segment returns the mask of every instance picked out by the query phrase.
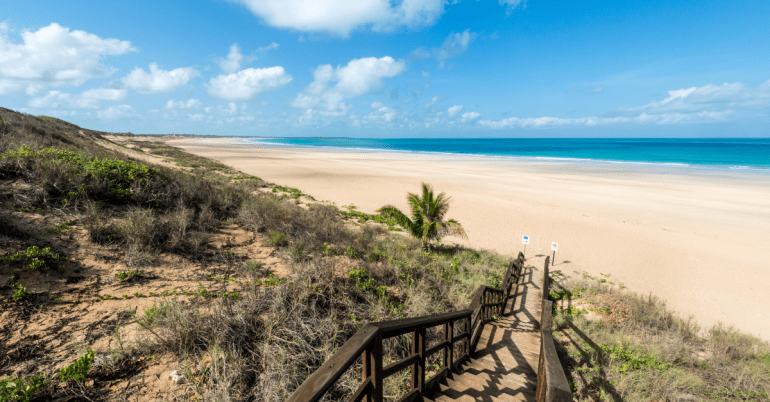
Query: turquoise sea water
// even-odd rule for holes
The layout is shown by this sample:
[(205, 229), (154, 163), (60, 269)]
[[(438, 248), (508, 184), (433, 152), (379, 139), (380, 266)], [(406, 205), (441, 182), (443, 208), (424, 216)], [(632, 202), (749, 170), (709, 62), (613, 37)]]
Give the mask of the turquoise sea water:
[(299, 146), (345, 148), (349, 149), (462, 154), (543, 159), (586, 160), (623, 163), (644, 163), (718, 168), (759, 170), (770, 173), (770, 138), (752, 139), (508, 139), (382, 139), (360, 138), (281, 138), (277, 139), (259, 139), (246, 141)]

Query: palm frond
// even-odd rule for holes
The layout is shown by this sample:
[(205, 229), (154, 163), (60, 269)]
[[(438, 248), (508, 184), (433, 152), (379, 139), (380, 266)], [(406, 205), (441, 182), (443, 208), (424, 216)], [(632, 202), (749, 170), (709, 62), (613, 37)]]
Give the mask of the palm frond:
[(453, 219), (443, 222), (443, 225), (439, 231), (444, 235), (453, 236), (457, 236), (467, 240), (468, 237), (464, 229), (459, 222)]
[(430, 241), (446, 236), (457, 236), (467, 239), (467, 235), (461, 225), (455, 220), (444, 221), (444, 217), (448, 211), (451, 199), (443, 191), (436, 196), (431, 185), (422, 182), (422, 194), (408, 193), (407, 198), (412, 217), (408, 217), (402, 212), (392, 205), (387, 205), (381, 208), (377, 212), (387, 215), (395, 219), (399, 225), (408, 230), (411, 235), (422, 242), (423, 248), (427, 248)]

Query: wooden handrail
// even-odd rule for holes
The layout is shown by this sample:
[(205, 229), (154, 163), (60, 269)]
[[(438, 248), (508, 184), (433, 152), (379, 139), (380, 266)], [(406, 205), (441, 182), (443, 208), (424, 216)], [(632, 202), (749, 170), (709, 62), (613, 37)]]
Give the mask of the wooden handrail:
[[(513, 284), (518, 281), (524, 262), (524, 255), (520, 252), (517, 258), (509, 264), (500, 288), (481, 286), (476, 290), (468, 309), (426, 316), (370, 323), (362, 328), (340, 347), (336, 353), (310, 376), (303, 383), (289, 398), (288, 402), (317, 402), (355, 362), (360, 355), (362, 359), (362, 382), (350, 401), (381, 402), (383, 397), (383, 380), (411, 366), (411, 389), (400, 401), (409, 401), (422, 394), (424, 390), (444, 377), (472, 355), (483, 325), (495, 316), (501, 316)], [(412, 333), (412, 349), (408, 357), (383, 367), (382, 340), (408, 333)], [(426, 383), (425, 378), (425, 362), (428, 357), (443, 350), (442, 367)], [(429, 348), (426, 344), (426, 329), (444, 325), (443, 340)], [(454, 329), (457, 322), (462, 324), (463, 332), (455, 336)], [(455, 359), (455, 345), (461, 341), (460, 356)]]
[(553, 305), (549, 298), (549, 293), (550, 279), (549, 274), (550, 256), (545, 259), (541, 320), (540, 319), (541, 327), (540, 333), (541, 337), (541, 343), (537, 377), (536, 402), (565, 402), (573, 400), (572, 392), (562, 366), (559, 360), (553, 339), (551, 333), (551, 321)]

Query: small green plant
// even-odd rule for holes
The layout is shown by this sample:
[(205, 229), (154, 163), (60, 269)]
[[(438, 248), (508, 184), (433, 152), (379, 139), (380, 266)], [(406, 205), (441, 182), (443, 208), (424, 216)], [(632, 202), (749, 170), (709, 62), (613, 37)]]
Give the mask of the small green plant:
[(52, 267), (54, 261), (68, 261), (67, 257), (51, 252), (50, 246), (42, 249), (37, 246), (30, 246), (23, 252), (17, 252), (15, 255), (0, 257), (0, 261), (22, 261), (20, 260), (30, 261), (26, 268), (35, 270), (40, 269), (46, 271)]
[(27, 291), (25, 287), (18, 283), (14, 283), (16, 284), (10, 285), (14, 292), (12, 298), (15, 301), (23, 301), (27, 299), (34, 294)]
[(662, 370), (668, 370), (672, 365), (671, 363), (660, 362), (656, 357), (649, 354), (640, 348), (635, 348), (630, 345), (622, 342), (620, 345), (612, 345), (602, 344), (600, 347), (605, 354), (605, 358), (616, 359), (622, 361), (621, 366), (617, 368), (619, 373), (624, 373), (646, 367)]
[(73, 229), (73, 227), (69, 225), (75, 222), (71, 220), (70, 220), (62, 224), (60, 224), (46, 230), (47, 233), (52, 234), (58, 234), (65, 230)]
[(287, 187), (279, 185), (274, 185), (271, 192), (283, 192), (287, 194), (289, 198), (295, 199), (299, 199), (299, 197), (303, 196), (307, 197), (311, 199), (313, 198), (304, 193), (300, 190), (296, 188)]
[(342, 207), (348, 210), (344, 210), (340, 211), (340, 215), (344, 218), (351, 219), (357, 219), (359, 223), (364, 223), (370, 221), (387, 225), (389, 230), (400, 231), (400, 229), (396, 227), (399, 223), (395, 219), (389, 216), (380, 214), (368, 214), (357, 210), (355, 205), (352, 204), (347, 206)]
[(95, 354), (95, 350), (88, 350), (85, 355), (75, 361), (72, 365), (56, 370), (60, 375), (60, 382), (66, 382), (71, 379), (80, 382), (84, 381), (93, 363)]
[(325, 256), (337, 255), (339, 253), (337, 249), (330, 245), (324, 242), (322, 245), (322, 255)]
[(128, 281), (134, 278), (142, 276), (140, 271), (129, 270), (127, 271), (121, 271), (117, 273), (116, 274), (116, 278), (121, 281)]
[(260, 282), (265, 286), (276, 286), (286, 282), (287, 278), (283, 277), (285, 278), (276, 277), (274, 274), (270, 273), (269, 278), (262, 281)]
[(287, 245), (288, 244), (288, 240), (286, 238), (284, 234), (277, 232), (272, 232), (269, 234), (269, 238), (268, 243), (271, 245), (278, 247), (283, 247)]
[(44, 375), (38, 375), (30, 378), (29, 380), (8, 378), (0, 381), (0, 402), (26, 402), (30, 400), (39, 389), (45, 387), (49, 384)]
[(346, 249), (345, 253), (347, 256), (354, 259), (357, 258), (357, 254), (355, 250), (351, 247), (350, 246)]

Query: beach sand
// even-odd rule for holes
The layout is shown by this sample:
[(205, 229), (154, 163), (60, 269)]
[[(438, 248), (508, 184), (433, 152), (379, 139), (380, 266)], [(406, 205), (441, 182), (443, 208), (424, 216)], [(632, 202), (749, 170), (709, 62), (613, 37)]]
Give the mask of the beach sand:
[(703, 328), (721, 322), (765, 339), (770, 337), (770, 174), (691, 169), (686, 167), (545, 160), (312, 148), (240, 143), (232, 139), (181, 139), (168, 142), (190, 152), (214, 159), (268, 181), (297, 188), (319, 200), (329, 200), (341, 206), (352, 204), (368, 214), (387, 203), (406, 209), (406, 192), (417, 192), (423, 180), (453, 198), (448, 217), (462, 222), (470, 240), (446, 238), (447, 242), (456, 242), (513, 256), (524, 248), (520, 241), (524, 234), (531, 239), (526, 251), (527, 256), (551, 255), (551, 241), (559, 243), (553, 269), (571, 275), (580, 270), (597, 277), (601, 273), (639, 293), (657, 295), (682, 316), (692, 315)]

